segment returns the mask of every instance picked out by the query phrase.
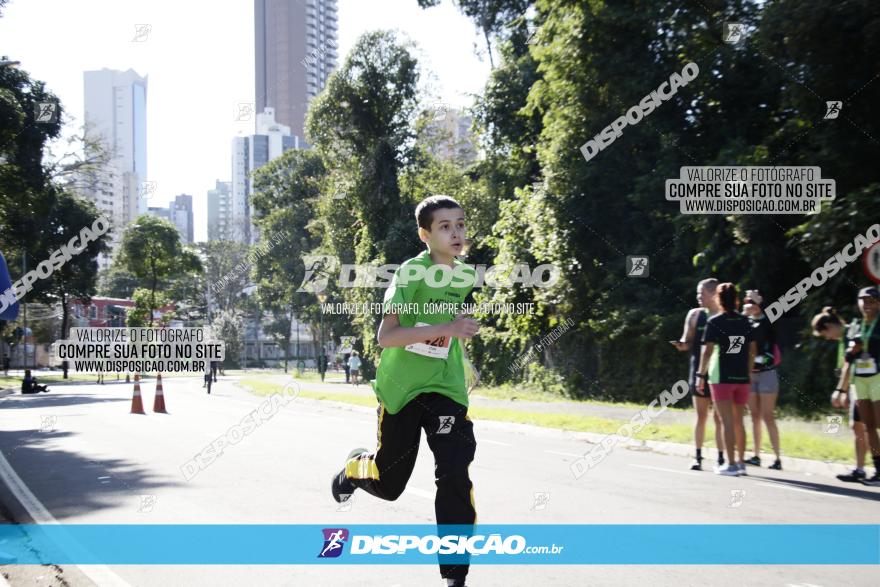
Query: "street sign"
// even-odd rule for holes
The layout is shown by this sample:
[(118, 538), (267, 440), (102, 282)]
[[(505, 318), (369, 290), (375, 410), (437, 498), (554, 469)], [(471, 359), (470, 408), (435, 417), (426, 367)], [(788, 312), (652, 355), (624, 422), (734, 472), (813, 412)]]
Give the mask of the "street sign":
[(870, 247), (865, 250), (863, 254), (863, 269), (868, 278), (869, 278), (876, 283), (880, 283), (880, 241), (877, 241)]

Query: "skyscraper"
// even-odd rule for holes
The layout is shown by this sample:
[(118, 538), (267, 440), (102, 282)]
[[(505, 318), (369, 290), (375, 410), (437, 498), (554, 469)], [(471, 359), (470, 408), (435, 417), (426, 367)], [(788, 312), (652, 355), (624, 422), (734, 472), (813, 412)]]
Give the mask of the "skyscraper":
[[(147, 78), (139, 75), (131, 69), (124, 72), (106, 69), (84, 72), (84, 117), (87, 138), (100, 141), (110, 154), (111, 160), (106, 169), (82, 178), (84, 196), (92, 199), (100, 211), (110, 218), (115, 229), (110, 244), (112, 250), (116, 248), (125, 225), (147, 210), (147, 203), (142, 194), (142, 187), (147, 178), (146, 138), (146, 112)], [(108, 256), (100, 255), (99, 264), (105, 268), (109, 262)]]
[(170, 218), (177, 228), (181, 238), (181, 242), (187, 244), (192, 244), (194, 241), (194, 227), (193, 216), (192, 195), (181, 194), (176, 196), (174, 201), (169, 205)]
[(337, 61), (337, 0), (255, 0), (255, 53), (256, 65), (255, 112), (262, 112), (267, 107), (274, 108), (279, 123), (290, 127), (293, 135), (302, 139), (304, 135), (304, 123), (309, 101), (322, 90)]
[(232, 183), (230, 240), (254, 244), (260, 239), (252, 220), (254, 213), (251, 197), (254, 193), (252, 173), (270, 161), (278, 157), (290, 148), (304, 148), (298, 137), (292, 136), (289, 126), (278, 124), (275, 120), (274, 109), (268, 107), (256, 115), (256, 134), (248, 137), (234, 137), (232, 149)]
[(208, 221), (207, 232), (209, 241), (222, 240), (231, 240), (232, 215), (231, 204), (231, 182), (224, 182), (216, 180), (214, 189), (207, 191)]

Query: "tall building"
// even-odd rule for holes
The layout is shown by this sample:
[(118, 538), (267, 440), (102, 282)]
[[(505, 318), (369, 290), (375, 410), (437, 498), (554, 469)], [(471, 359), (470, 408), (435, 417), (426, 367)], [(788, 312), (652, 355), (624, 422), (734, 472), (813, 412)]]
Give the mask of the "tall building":
[(176, 196), (174, 201), (169, 207), (170, 219), (177, 228), (180, 234), (181, 242), (185, 244), (192, 244), (194, 241), (193, 200), (191, 195), (181, 194)]
[[(94, 201), (99, 210), (110, 218), (115, 229), (110, 242), (111, 250), (115, 249), (119, 242), (125, 225), (134, 220), (139, 214), (148, 211), (143, 187), (147, 177), (146, 138), (146, 117), (147, 77), (142, 77), (131, 69), (124, 72), (105, 68), (100, 70), (84, 72), (84, 119), (87, 137), (91, 140), (100, 142), (111, 156), (110, 164), (103, 171), (83, 176), (82, 181), (84, 195)], [(105, 268), (109, 263), (109, 255), (100, 255), (99, 264)]]
[(208, 190), (207, 195), (208, 221), (207, 232), (209, 241), (222, 240), (231, 240), (232, 215), (231, 188), (231, 182), (223, 182), (216, 180), (214, 189)]
[(255, 58), (256, 64), (255, 112), (262, 112), (266, 107), (274, 108), (279, 123), (290, 127), (293, 136), (304, 137), (304, 123), (309, 101), (322, 91), (331, 72), (336, 67), (338, 25), (336, 0), (255, 0)]
[(175, 201), (171, 202), (168, 208), (160, 207), (148, 207), (147, 212), (152, 215), (169, 220), (176, 228), (180, 238), (180, 242), (184, 244), (192, 244), (194, 241), (194, 233), (192, 199), (191, 195), (182, 194), (175, 197)]
[(254, 212), (251, 197), (254, 192), (252, 173), (291, 148), (303, 148), (304, 145), (297, 136), (291, 136), (290, 127), (276, 123), (274, 109), (268, 107), (256, 115), (256, 134), (246, 137), (237, 137), (233, 139), (232, 154), (231, 219), (230, 240), (254, 244), (260, 239), (253, 221)]

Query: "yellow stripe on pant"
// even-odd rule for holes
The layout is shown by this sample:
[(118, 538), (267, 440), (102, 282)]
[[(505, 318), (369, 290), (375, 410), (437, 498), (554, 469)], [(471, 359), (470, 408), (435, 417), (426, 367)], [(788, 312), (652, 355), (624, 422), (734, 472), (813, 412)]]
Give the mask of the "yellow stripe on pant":
[(368, 479), (379, 480), (379, 471), (376, 465), (374, 458), (366, 455), (361, 456), (350, 460), (346, 463), (345, 470), (346, 477), (353, 479)]

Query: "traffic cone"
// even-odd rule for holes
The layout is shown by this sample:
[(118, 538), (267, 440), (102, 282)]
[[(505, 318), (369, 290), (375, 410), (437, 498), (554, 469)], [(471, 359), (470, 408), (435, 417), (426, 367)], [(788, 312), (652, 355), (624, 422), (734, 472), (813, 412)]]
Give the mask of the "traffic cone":
[(157, 374), (157, 380), (154, 403), (153, 409), (154, 413), (162, 413), (167, 414), (164, 398), (161, 375), (161, 372)]
[(134, 380), (134, 388), (130, 413), (135, 414), (140, 414), (145, 415), (145, 413), (141, 396), (139, 379), (139, 375), (135, 373)]

